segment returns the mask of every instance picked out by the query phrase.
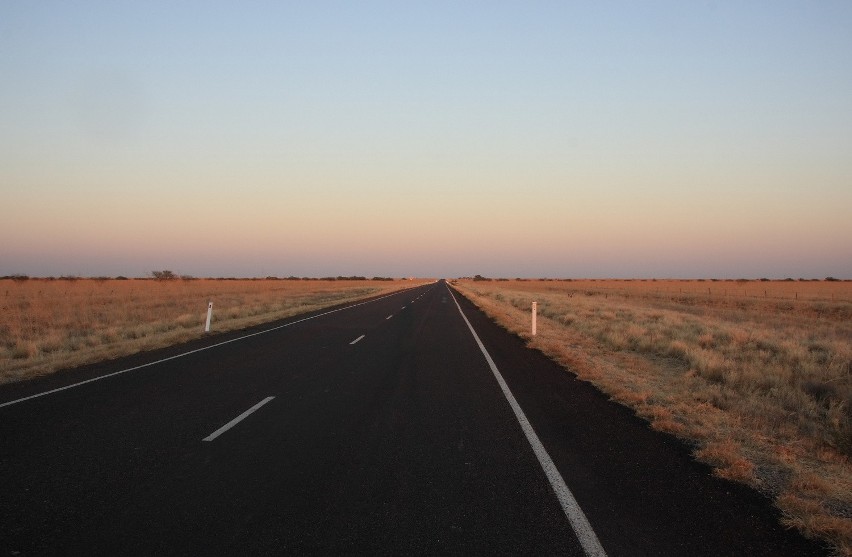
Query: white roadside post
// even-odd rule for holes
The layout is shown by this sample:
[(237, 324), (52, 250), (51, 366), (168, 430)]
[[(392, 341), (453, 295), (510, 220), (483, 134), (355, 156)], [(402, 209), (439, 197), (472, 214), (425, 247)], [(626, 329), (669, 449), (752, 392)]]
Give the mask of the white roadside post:
[(531, 310), (532, 318), (531, 331), (532, 329), (532, 336), (536, 336), (537, 332), (537, 302), (533, 301)]
[(212, 313), (213, 303), (211, 300), (208, 305), (208, 308), (206, 321), (205, 328), (205, 332), (209, 332), (211, 323)]

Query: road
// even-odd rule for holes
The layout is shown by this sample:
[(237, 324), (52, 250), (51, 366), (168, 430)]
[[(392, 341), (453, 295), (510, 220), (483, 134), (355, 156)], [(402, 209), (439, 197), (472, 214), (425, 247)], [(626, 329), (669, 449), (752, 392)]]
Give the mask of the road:
[(772, 508), (751, 490), (714, 478), (674, 439), (655, 432), (629, 412), (502, 330), (442, 281), (332, 311), (322, 311), (244, 331), (213, 336), (179, 346), (65, 372), (33, 381), (0, 387), (0, 555), (268, 555), (272, 554), (521, 555), (826, 555), (819, 547), (780, 527)]

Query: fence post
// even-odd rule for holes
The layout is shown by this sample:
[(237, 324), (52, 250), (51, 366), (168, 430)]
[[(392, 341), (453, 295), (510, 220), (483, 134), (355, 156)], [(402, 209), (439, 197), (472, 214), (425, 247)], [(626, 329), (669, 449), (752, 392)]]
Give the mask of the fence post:
[(212, 314), (213, 303), (211, 300), (208, 305), (208, 308), (206, 321), (205, 328), (205, 332), (209, 332), (210, 330)]
[(537, 332), (537, 302), (533, 301), (531, 311), (532, 318), (531, 326), (532, 336), (536, 336)]

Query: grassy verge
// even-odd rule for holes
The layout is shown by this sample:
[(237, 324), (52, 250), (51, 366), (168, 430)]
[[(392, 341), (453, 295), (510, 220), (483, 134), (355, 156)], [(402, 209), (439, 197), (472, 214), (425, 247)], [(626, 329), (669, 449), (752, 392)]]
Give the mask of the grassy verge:
[(0, 280), (0, 383), (16, 381), (66, 368), (178, 343), (202, 336), (209, 301), (214, 302), (211, 332), (229, 331), (415, 285), (410, 281), (346, 281), (228, 280), (99, 280), (93, 279), (53, 280), (31, 279), (27, 280)]
[[(838, 554), (852, 555), (852, 470), (849, 459), (852, 448), (852, 283), (728, 283), (608, 281), (457, 281), (454, 286), (507, 329), (528, 339), (529, 345), (542, 351), (585, 380), (590, 381), (619, 402), (632, 407), (656, 429), (676, 435), (693, 446), (695, 457), (714, 466), (718, 476), (748, 484), (772, 498), (783, 514), (784, 524), (830, 542)], [(538, 335), (530, 337), (530, 302), (539, 302)]]

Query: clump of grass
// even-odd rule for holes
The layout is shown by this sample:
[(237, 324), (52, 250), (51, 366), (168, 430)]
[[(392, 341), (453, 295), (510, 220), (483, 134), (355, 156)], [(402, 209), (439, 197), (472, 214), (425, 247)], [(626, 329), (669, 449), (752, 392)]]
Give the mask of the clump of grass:
[[(662, 281), (482, 282), (459, 281), (455, 286), (506, 328), (529, 339), (529, 343), (648, 419), (652, 426), (694, 443), (696, 457), (713, 465), (719, 476), (749, 484), (772, 498), (785, 515), (785, 524), (800, 528), (806, 535), (828, 539), (841, 554), (852, 547), (852, 341), (852, 284), (844, 282), (731, 282)], [(529, 309), (532, 300), (539, 302), (538, 336), (529, 337)]]
[(25, 360), (34, 357), (37, 353), (37, 347), (35, 343), (30, 341), (17, 340), (13, 345), (11, 349), (11, 357), (15, 360)]
[(742, 447), (731, 439), (707, 443), (695, 453), (697, 458), (714, 466), (716, 475), (734, 481), (739, 481), (744, 483), (753, 484), (758, 481), (755, 475), (755, 467), (752, 461), (743, 454)]

